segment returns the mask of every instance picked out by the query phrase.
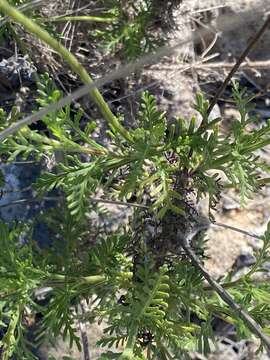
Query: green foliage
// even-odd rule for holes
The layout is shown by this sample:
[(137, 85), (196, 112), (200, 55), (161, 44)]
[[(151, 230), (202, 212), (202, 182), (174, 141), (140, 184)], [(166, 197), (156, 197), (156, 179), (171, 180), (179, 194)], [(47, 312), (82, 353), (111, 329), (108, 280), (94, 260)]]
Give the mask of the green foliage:
[[(139, 127), (129, 132), (134, 142), (128, 143), (118, 134), (112, 134), (114, 144), (117, 149), (116, 153), (106, 153), (96, 158), (93, 155), (91, 163), (83, 163), (74, 157), (67, 157), (71, 162), (76, 164), (70, 166), (60, 165), (61, 170), (60, 174), (47, 174), (42, 177), (37, 185), (40, 190), (53, 188), (64, 184), (67, 189), (67, 199), (71, 210), (81, 215), (85, 212), (84, 207), (87, 203), (87, 194), (93, 193), (96, 189), (103, 177), (110, 176), (110, 181), (117, 180), (119, 189), (117, 197), (128, 199), (134, 194), (139, 200), (144, 193), (149, 193), (152, 201), (151, 208), (160, 219), (169, 209), (180, 214), (184, 211), (181, 207), (182, 194), (175, 188), (176, 178), (184, 186), (196, 191), (198, 200), (205, 194), (209, 194), (209, 209), (214, 209), (219, 199), (220, 193), (224, 185), (234, 187), (239, 190), (242, 203), (253, 193), (257, 191), (260, 185), (258, 174), (259, 169), (268, 171), (268, 167), (258, 157), (254, 152), (269, 143), (269, 123), (258, 129), (249, 130), (248, 126), (252, 121), (246, 112), (242, 122), (235, 120), (232, 124), (232, 131), (225, 136), (219, 132), (218, 118), (208, 122), (204, 114), (207, 104), (198, 94), (196, 108), (202, 114), (203, 120), (200, 125), (196, 127), (196, 119), (192, 119), (189, 125), (181, 118), (167, 129), (165, 114), (158, 111), (154, 97), (146, 92), (143, 96), (139, 118)], [(236, 86), (233, 94), (240, 108), (243, 100)], [(220, 176), (221, 171), (227, 178), (227, 184), (221, 184)], [(118, 181), (120, 168), (125, 175)]]
[(36, 268), (33, 263), (32, 252), (29, 244), (23, 244), (24, 238), (28, 235), (21, 226), (14, 227), (11, 231), (1, 220), (0, 224), (0, 243), (1, 247), (0, 262), (0, 280), (1, 284), (0, 311), (0, 324), (6, 331), (5, 336), (0, 340), (0, 345), (2, 349), (2, 359), (8, 360), (12, 354), (16, 354), (22, 359), (33, 359), (29, 350), (29, 345), (25, 336), (24, 314), (25, 306), (33, 307), (31, 297), (34, 291), (38, 286), (43, 275), (42, 271)]
[(151, 51), (160, 45), (161, 45), (161, 40), (150, 31), (152, 30), (156, 14), (156, 8), (153, 0), (133, 1), (109, 0), (111, 1), (104, 1), (104, 7), (108, 9), (107, 14), (114, 17), (113, 23), (105, 27), (95, 30), (94, 36), (99, 42), (101, 41), (106, 50), (111, 54), (121, 52), (127, 60), (131, 60), (136, 58), (143, 54)]
[[(199, 113), (198, 120), (195, 116), (189, 121), (179, 118), (172, 124), (158, 108), (155, 98), (147, 92), (143, 94), (137, 119), (138, 127), (127, 129), (129, 140), (118, 129), (110, 128), (108, 145), (98, 144), (94, 139), (95, 123), (82, 127), (83, 111), (73, 112), (70, 105), (41, 119), (46, 129), (39, 132), (26, 127), (0, 145), (1, 154), (8, 154), (9, 161), (19, 157), (53, 158), (56, 151), (63, 156), (50, 171), (44, 171), (34, 186), (40, 196), (57, 188), (61, 199), (59, 205), (42, 216), (52, 232), (52, 247), (43, 250), (31, 241), (31, 224), (10, 227), (0, 223), (0, 320), (5, 332), (0, 344), (6, 360), (14, 354), (21, 359), (29, 359), (31, 352), (25, 336), (27, 319), (41, 313), (36, 339), (38, 343), (61, 336), (72, 346), (81, 347), (77, 326), (79, 321), (106, 322), (107, 326), (97, 345), (107, 348), (100, 359), (181, 359), (191, 350), (207, 354), (215, 337), (211, 326), (214, 315), (236, 326), (239, 337), (247, 338), (251, 332), (247, 325), (239, 319), (238, 313), (225, 304), (204, 281), (204, 277), (184, 255), (177, 239), (179, 229), (186, 235), (194, 227), (199, 226), (194, 203), (188, 198), (191, 193), (198, 201), (208, 194), (210, 217), (224, 188), (232, 187), (238, 190), (242, 203), (259, 190), (262, 182), (259, 178), (260, 170), (268, 171), (268, 166), (261, 161), (257, 151), (270, 143), (270, 123), (255, 127), (253, 118), (248, 115), (250, 100), (235, 83), (233, 95), (242, 119), (232, 121), (231, 128), (225, 135), (221, 130), (219, 118), (210, 120), (207, 115), (208, 103), (201, 94), (197, 95), (194, 107)], [(255, 276), (266, 270), (266, 264), (269, 260), (270, 231), (269, 226), (263, 238), (263, 247), (256, 255), (256, 262), (245, 275), (234, 281), (231, 274), (220, 280), (235, 300), (267, 331), (270, 319), (269, 298), (270, 289), (267, 281), (254, 282)], [(101, 194), (109, 201), (133, 202), (136, 197), (138, 209), (130, 213), (129, 224), (119, 224), (116, 230), (94, 224), (93, 215), (108, 216), (91, 203), (91, 197)], [(41, 108), (57, 100), (62, 96), (46, 73), (38, 84), (37, 104)], [(7, 114), (1, 112), (1, 129), (5, 128), (21, 116), (15, 112)], [(202, 234), (191, 245), (203, 261)], [(48, 287), (43, 306), (38, 303), (37, 292)], [(82, 314), (79, 310), (82, 300), (87, 300), (90, 310)]]
[(62, 335), (63, 340), (69, 339), (69, 344), (70, 348), (72, 347), (74, 342), (76, 344), (79, 350), (81, 350), (80, 338), (76, 333), (75, 320), (75, 316), (71, 310), (73, 297), (74, 299), (76, 295), (76, 291), (74, 291), (72, 285), (65, 284), (61, 289), (55, 289), (53, 297), (47, 306), (45, 311), (43, 313), (43, 317), (40, 331), (37, 338), (41, 338), (46, 336), (46, 332), (51, 332), (54, 337)]
[[(69, 104), (64, 109), (51, 113), (42, 119), (47, 128), (47, 132), (40, 132), (31, 130), (27, 125), (17, 133), (16, 138), (9, 137), (2, 142), (0, 146), (0, 154), (7, 156), (9, 161), (12, 161), (19, 157), (26, 159), (31, 156), (37, 159), (46, 158), (53, 155), (55, 151), (62, 152), (68, 154), (80, 153), (90, 154), (104, 152), (103, 147), (92, 140), (88, 138), (95, 125), (92, 123), (88, 125), (84, 132), (81, 131), (79, 126), (83, 113), (81, 109), (73, 116)], [(36, 102), (40, 107), (44, 107), (60, 99), (62, 95), (56, 88), (48, 74), (44, 74), (37, 84), (38, 90), (38, 95)], [(17, 112), (16, 108), (13, 108), (10, 114), (6, 114), (3, 110), (0, 118), (1, 124), (1, 131), (13, 123), (20, 119), (23, 114)], [(83, 140), (86, 145), (85, 148), (78, 143)]]

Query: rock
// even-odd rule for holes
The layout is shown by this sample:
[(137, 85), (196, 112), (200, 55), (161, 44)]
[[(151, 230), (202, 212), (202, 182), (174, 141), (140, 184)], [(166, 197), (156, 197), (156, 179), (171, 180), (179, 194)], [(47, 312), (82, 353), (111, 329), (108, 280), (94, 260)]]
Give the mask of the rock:
[[(31, 186), (39, 176), (41, 169), (41, 163), (22, 162), (24, 161), (8, 164), (0, 164), (0, 169), (3, 172), (5, 185), (2, 189), (2, 196), (0, 199), (0, 218), (7, 223), (11, 224), (14, 222), (26, 222), (37, 218), (41, 211), (55, 206), (56, 204), (55, 200), (35, 198), (35, 194), (31, 187)], [(48, 227), (45, 223), (37, 221), (33, 230), (33, 238), (41, 248), (52, 245), (51, 244), (52, 235)], [(22, 239), (22, 243), (26, 240)]]
[[(5, 184), (2, 190), (2, 196), (0, 200), (0, 217), (8, 223), (16, 221), (24, 220), (32, 216), (36, 212), (35, 206), (38, 204), (31, 203), (30, 207), (30, 199), (34, 196), (30, 187), (30, 186), (40, 173), (40, 166), (23, 162), (20, 164), (19, 162), (12, 164), (0, 164), (0, 168), (3, 172)], [(29, 203), (26, 203), (28, 199)]]
[(8, 85), (12, 88), (16, 88), (20, 86), (22, 82), (26, 85), (33, 82), (34, 78), (34, 74), (36, 73), (36, 69), (34, 65), (27, 60), (27, 56), (21, 57), (23, 56), (16, 56), (14, 55), (7, 59), (3, 59), (0, 63), (0, 82), (4, 81)]
[(232, 267), (236, 271), (240, 270), (246, 267), (248, 267), (252, 265), (256, 262), (256, 258), (251, 254), (246, 252), (239, 255), (235, 261)]

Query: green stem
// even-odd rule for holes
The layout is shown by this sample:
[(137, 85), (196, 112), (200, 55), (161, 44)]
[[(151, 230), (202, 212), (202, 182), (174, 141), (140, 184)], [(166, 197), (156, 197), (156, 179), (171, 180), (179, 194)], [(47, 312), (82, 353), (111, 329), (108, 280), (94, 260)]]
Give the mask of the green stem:
[(241, 151), (241, 154), (244, 154), (256, 151), (256, 150), (261, 149), (268, 145), (269, 145), (270, 141), (270, 139), (266, 139), (262, 141), (257, 143), (250, 146), (248, 146)]
[(134, 359), (134, 354), (133, 350), (136, 342), (138, 331), (138, 325), (135, 324), (134, 323), (129, 332), (130, 332), (125, 350), (124, 351), (120, 357), (119, 360), (130, 360)]
[(232, 161), (232, 156), (233, 155), (230, 154), (226, 155), (222, 157), (221, 157), (212, 163), (211, 162), (210, 166), (203, 170), (216, 169), (220, 169), (221, 166), (226, 163), (230, 161), (231, 159)]
[(103, 275), (97, 275), (82, 277), (73, 277), (60, 274), (49, 274), (49, 281), (63, 282), (64, 283), (65, 282), (70, 283), (68, 282), (73, 282), (90, 285), (96, 285), (106, 281), (106, 277)]
[[(254, 152), (259, 149), (261, 149), (268, 145), (269, 145), (270, 141), (269, 139), (266, 139), (256, 144), (249, 146), (246, 147), (239, 152), (241, 153), (239, 154), (244, 155), (248, 153)], [(221, 157), (215, 161), (206, 169), (204, 170), (209, 170), (210, 168), (214, 169), (218, 169), (224, 164), (232, 160), (232, 158), (231, 154), (227, 154), (227, 155)]]
[[(0, 9), (7, 15), (15, 21), (19, 23), (26, 28), (29, 32), (33, 34), (39, 39), (43, 41), (48, 45), (55, 51), (62, 56), (64, 60), (68, 63), (72, 70), (77, 73), (80, 77), (83, 83), (88, 84), (92, 83), (93, 81), (85, 69), (80, 63), (75, 56), (71, 53), (60, 43), (50, 35), (47, 31), (43, 29), (37, 24), (29, 18), (12, 6), (5, 0), (0, 0)], [(98, 107), (102, 115), (106, 120), (109, 126), (114, 130), (120, 133), (127, 141), (132, 142), (132, 138), (128, 131), (121, 125), (116, 116), (113, 114), (97, 88), (94, 88), (89, 91), (92, 99)]]
[(270, 182), (270, 178), (269, 177), (267, 178), (263, 178), (258, 180), (258, 183), (261, 185), (269, 184)]
[(20, 317), (20, 306), (17, 306), (10, 320), (7, 331), (2, 340), (3, 347), (2, 348), (2, 354), (1, 359), (4, 360), (8, 360), (12, 354), (15, 346), (15, 333)]
[(51, 147), (55, 150), (64, 151), (66, 151), (70, 153), (80, 153), (102, 155), (106, 154), (106, 150), (104, 151), (87, 147), (82, 146), (68, 138), (63, 138), (63, 140), (62, 141), (50, 138), (46, 136), (40, 135), (39, 133), (31, 131), (29, 127), (27, 126), (26, 126), (20, 130), (20, 133), (28, 139), (35, 142), (36, 144), (41, 145), (41, 149), (43, 145), (47, 145)]
[(45, 22), (52, 22), (71, 21), (86, 21), (90, 22), (107, 23), (111, 24), (114, 20), (115, 22), (115, 18), (110, 18), (94, 16), (52, 16), (54, 17), (44, 18), (36, 18), (36, 21)]

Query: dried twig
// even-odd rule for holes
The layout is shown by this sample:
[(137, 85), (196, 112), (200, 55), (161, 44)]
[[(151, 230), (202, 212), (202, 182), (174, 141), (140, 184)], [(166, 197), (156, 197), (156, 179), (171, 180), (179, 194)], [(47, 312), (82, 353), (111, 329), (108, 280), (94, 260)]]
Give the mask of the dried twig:
[[(147, 210), (151, 208), (149, 206), (137, 203), (132, 203), (121, 201), (92, 197), (90, 195), (89, 200), (93, 202), (97, 202), (127, 207), (139, 208)], [(0, 208), (28, 203), (41, 201), (45, 200), (46, 201), (57, 201), (65, 198), (61, 196), (47, 197), (42, 197), (36, 196), (38, 197), (15, 200), (4, 204), (0, 204)], [(261, 240), (262, 237), (237, 227), (221, 223), (222, 222), (214, 222), (210, 223), (207, 223), (207, 226), (214, 226), (221, 227), (240, 233), (256, 239)], [(31, 187), (28, 187), (24, 189), (17, 189), (9, 192), (20, 192), (27, 191), (31, 190)]]
[(215, 29), (210, 25), (212, 24), (205, 24), (195, 17), (192, 17), (190, 14), (189, 18), (200, 26), (213, 34), (214, 36), (212, 40), (208, 46), (207, 47), (204, 39), (201, 35), (201, 39), (204, 47), (205, 48), (201, 56), (203, 58), (207, 55), (214, 46), (218, 38), (219, 36), (220, 38), (220, 32)]
[(131, 203), (119, 201), (103, 199), (101, 198), (89, 197), (90, 201), (111, 204), (128, 207), (140, 208), (145, 209), (149, 209), (149, 207), (145, 205), (136, 203)]
[(245, 230), (241, 229), (240, 228), (225, 224), (218, 222), (213, 222), (212, 225), (215, 226), (222, 227), (228, 229), (229, 229), (236, 232), (241, 233), (250, 237), (260, 240), (262, 239), (262, 237), (251, 233)]
[[(236, 62), (206, 62), (204, 58), (204, 61), (194, 62), (196, 63), (191, 63), (187, 69), (187, 64), (182, 63), (180, 64), (175, 65), (175, 68), (181, 71), (185, 70), (194, 69), (200, 69), (204, 70), (215, 69), (221, 70), (219, 69), (227, 69), (225, 70), (232, 69), (236, 64)], [(241, 63), (237, 70), (244, 69), (269, 69), (270, 67), (270, 60), (266, 60), (262, 61), (245, 61)], [(165, 70), (172, 70), (172, 66), (168, 67), (164, 66), (160, 67), (154, 67), (150, 69), (156, 71)]]
[(59, 200), (60, 197), (35, 197), (31, 198), (20, 199), (12, 201), (11, 201), (8, 203), (0, 204), (0, 208), (3, 208), (15, 205), (21, 205), (25, 204), (38, 202), (43, 201), (55, 201)]
[[(65, 198), (62, 196), (56, 196), (44, 197), (36, 196), (36, 197), (20, 199), (8, 202), (9, 203), (0, 204), (0, 208), (3, 208), (15, 205), (19, 205), (43, 201), (57, 201), (62, 200)], [(89, 200), (93, 202), (98, 202), (107, 204), (111, 204), (121, 206), (138, 208), (145, 209), (149, 209), (149, 206), (148, 206), (141, 204), (135, 203), (131, 203), (113, 200), (103, 199), (101, 198), (89, 197)], [(19, 190), (12, 191), (10, 192), (23, 191), (27, 191), (31, 189), (31, 186), (30, 188)]]
[[(80, 321), (79, 320), (79, 325), (80, 329), (82, 342), (83, 348), (83, 352), (84, 360), (90, 360), (89, 344), (88, 339), (86, 328), (85, 324)], [(80, 305), (83, 315), (86, 311), (85, 310), (85, 300), (80, 301)]]
[[(267, 284), (269, 281), (269, 276), (262, 278), (250, 278), (249, 277), (248, 282), (246, 278), (239, 278), (236, 280), (228, 282), (225, 282), (220, 284), (224, 290), (225, 289), (232, 288), (236, 286), (242, 285), (249, 286), (251, 285), (256, 287), (257, 286), (261, 284)], [(208, 285), (207, 285), (202, 288), (206, 291), (214, 291), (213, 287)]]
[(32, 187), (30, 186), (29, 186), (22, 188), (18, 188), (7, 190), (4, 189), (0, 191), (0, 200), (2, 200), (2, 199), (6, 194), (13, 193), (18, 193), (27, 192), (32, 190)]
[[(197, 64), (191, 67), (201, 69), (231, 69), (236, 66), (236, 62), (213, 62), (209, 63)], [(266, 60), (264, 61), (246, 61), (242, 62), (238, 68), (238, 70), (241, 69), (266, 69), (270, 68), (270, 60)]]
[(236, 311), (239, 317), (243, 320), (253, 333), (257, 335), (261, 340), (264, 345), (270, 350), (270, 339), (262, 330), (261, 326), (239, 305), (238, 305), (230, 295), (218, 282), (214, 280), (208, 272), (202, 265), (197, 258), (194, 252), (189, 244), (193, 241), (192, 240), (199, 232), (208, 228), (208, 225), (201, 225), (188, 235), (184, 237), (180, 231), (177, 232), (178, 239), (186, 255), (191, 261), (195, 268), (202, 274), (209, 284), (218, 294), (225, 303), (231, 308)]
[(209, 115), (213, 109), (219, 98), (222, 94), (235, 73), (238, 69), (241, 64), (245, 59), (249, 53), (268, 28), (270, 24), (270, 15), (268, 15), (263, 25), (255, 35), (250, 41), (245, 49), (242, 53), (239, 58), (218, 90), (215, 96), (212, 100), (210, 104), (207, 112), (208, 114)]
[(226, 7), (229, 5), (224, 5), (226, 4), (222, 5), (213, 6), (205, 8), (204, 8), (192, 11), (191, 14), (194, 14), (206, 12), (215, 10)]

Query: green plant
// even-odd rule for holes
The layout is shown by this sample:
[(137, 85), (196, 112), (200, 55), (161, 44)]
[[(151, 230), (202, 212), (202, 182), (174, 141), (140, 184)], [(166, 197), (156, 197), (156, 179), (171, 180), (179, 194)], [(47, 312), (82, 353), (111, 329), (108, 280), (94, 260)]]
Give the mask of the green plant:
[[(9, 4), (6, 0), (0, 0), (0, 9), (13, 19), (24, 26), (29, 32), (33, 34), (39, 39), (43, 41), (63, 57), (63, 58), (69, 65), (74, 72), (78, 74), (83, 83), (87, 84), (92, 83), (92, 79), (88, 73), (84, 68), (79, 62), (75, 56), (58, 41), (45, 30), (32, 20), (14, 7)], [(98, 107), (102, 115), (106, 120), (111, 128), (117, 127), (129, 141), (128, 134), (125, 130), (121, 125), (118, 120), (113, 114), (97, 88), (94, 88), (89, 91), (90, 96), (94, 102)]]
[[(205, 224), (195, 211), (195, 203), (188, 199), (193, 192), (197, 201), (209, 194), (209, 214), (211, 218), (223, 189), (229, 186), (238, 189), (242, 202), (259, 191), (262, 181), (259, 177), (259, 169), (269, 170), (266, 164), (256, 155), (256, 151), (270, 143), (270, 123), (252, 129), (253, 118), (248, 115), (250, 100), (235, 82), (232, 93), (242, 119), (233, 121), (227, 135), (220, 130), (220, 117), (210, 121), (207, 113), (208, 103), (201, 94), (197, 95), (194, 106), (200, 115), (200, 121), (194, 117), (189, 122), (181, 118), (169, 125), (165, 114), (158, 109), (155, 98), (147, 92), (143, 93), (138, 117), (138, 127), (126, 129), (130, 142), (115, 127), (108, 130), (109, 146), (97, 143), (91, 135), (96, 125), (92, 122), (83, 128), (80, 123), (83, 112), (73, 112), (69, 105), (42, 118), (47, 130), (38, 133), (27, 126), (2, 142), (0, 152), (12, 160), (18, 157), (52, 157), (55, 151), (61, 151), (63, 158), (52, 171), (43, 173), (34, 186), (40, 196), (56, 188), (60, 191), (59, 206), (42, 218), (52, 230), (52, 246), (42, 250), (31, 240), (31, 224), (9, 228), (4, 223), (0, 223), (1, 235), (0, 276), (1, 326), (5, 328), (5, 334), (1, 341), (3, 358), (8, 359), (12, 353), (23, 359), (32, 357), (25, 334), (27, 319), (38, 313), (42, 315), (36, 340), (38, 344), (53, 335), (69, 339), (71, 347), (74, 343), (80, 348), (80, 340), (75, 330), (76, 321), (99, 322), (105, 320), (108, 325), (97, 345), (111, 348), (99, 359), (183, 359), (191, 349), (207, 353), (214, 338), (211, 322), (215, 315), (236, 326), (240, 337), (249, 337), (253, 330), (248, 322), (216, 294), (213, 289), (205, 284), (204, 275), (185, 254), (180, 238), (190, 238), (190, 245), (203, 262), (205, 242), (204, 234)], [(264, 270), (264, 264), (269, 260), (270, 228), (263, 237), (264, 245), (257, 255), (257, 261), (247, 274), (234, 282), (229, 275), (219, 281), (234, 300), (257, 322), (261, 332), (267, 334), (270, 319), (269, 302), (269, 282), (263, 281), (254, 285), (254, 274)], [(102, 189), (106, 199), (136, 206), (131, 214), (128, 227), (120, 224), (114, 230), (92, 224), (90, 211), (101, 212), (91, 204), (91, 196)], [(39, 82), (37, 103), (42, 107), (57, 100), (62, 96), (46, 73)], [(13, 111), (9, 116), (2, 112), (1, 130), (7, 127), (20, 116)], [(45, 305), (39, 305), (36, 292), (45, 287), (50, 287)], [(78, 310), (81, 299), (92, 301), (92, 310), (81, 315)], [(82, 157), (83, 152), (89, 156), (86, 162)], [(227, 181), (219, 179), (222, 171)], [(86, 240), (89, 244), (86, 250), (82, 245)], [(130, 201), (136, 197), (136, 205)], [(3, 121), (8, 117), (10, 122)]]
[[(240, 114), (240, 120), (233, 120), (227, 134), (221, 131), (221, 118), (209, 119), (210, 104), (198, 93), (194, 107), (200, 115), (189, 120), (179, 118), (171, 124), (165, 113), (159, 110), (154, 96), (147, 92), (143, 93), (137, 118), (138, 127), (127, 128), (121, 118), (114, 116), (96, 88), (91, 90), (91, 94), (108, 124), (107, 141), (96, 141), (94, 135), (97, 124), (93, 121), (83, 126), (83, 109), (75, 110), (69, 105), (43, 116), (44, 131), (32, 130), (30, 126), (23, 126), (11, 136), (5, 136), (0, 145), (0, 154), (5, 156), (9, 162), (18, 158), (42, 160), (61, 155), (50, 170), (44, 170), (34, 186), (40, 198), (54, 190), (58, 198), (54, 207), (34, 220), (24, 224), (0, 224), (0, 325), (3, 332), (0, 342), (2, 358), (34, 359), (32, 347), (61, 336), (80, 349), (81, 345), (76, 326), (80, 321), (101, 322), (108, 324), (97, 345), (106, 348), (99, 359), (188, 359), (189, 351), (194, 350), (207, 354), (215, 337), (212, 327), (213, 318), (218, 317), (235, 326), (240, 338), (248, 338), (253, 334), (261, 338), (261, 347), (270, 348), (269, 331), (269, 282), (263, 279), (258, 281), (255, 276), (266, 270), (266, 264), (269, 260), (270, 225), (262, 238), (264, 247), (256, 254), (256, 262), (247, 273), (234, 281), (231, 273), (217, 281), (213, 280), (202, 265), (205, 258), (204, 250), (207, 245), (205, 233), (223, 190), (228, 187), (238, 189), (242, 205), (270, 179), (260, 179), (261, 170), (269, 173), (269, 167), (260, 158), (257, 151), (270, 144), (270, 127), (268, 122), (259, 127), (252, 126), (256, 120), (249, 116), (251, 98), (234, 82), (233, 97)], [(154, 40), (147, 32), (155, 13), (156, 0), (133, 3), (113, 1), (106, 5), (112, 10), (110, 15), (119, 21), (111, 24), (111, 32), (98, 33), (113, 50), (122, 49), (128, 58), (133, 58), (150, 49)], [(0, 0), (0, 9), (62, 55), (84, 83), (92, 83), (91, 79), (72, 54), (43, 29), (11, 6), (4, 0)], [(62, 95), (48, 74), (43, 74), (37, 84), (37, 105), (42, 109), (61, 99)], [(106, 225), (108, 214), (97, 202), (109, 202), (132, 208), (127, 224)], [(31, 237), (36, 221), (43, 221), (50, 230), (50, 245), (41, 249)], [(14, 107), (8, 115), (3, 109), (0, 113), (0, 130), (4, 131), (20, 121), (22, 114)], [(201, 217), (196, 210), (196, 203), (206, 195), (209, 199), (209, 219)], [(36, 324), (35, 342), (30, 342), (27, 334), (30, 323)], [(80, 307), (82, 300), (87, 300), (90, 310), (82, 314)], [(102, 191), (103, 198), (92, 197)], [(1, 186), (5, 180), (1, 173)]]
[(107, 26), (100, 27), (94, 31), (94, 36), (109, 53), (120, 53), (126, 60), (132, 60), (140, 56), (153, 50), (162, 44), (161, 37), (157, 35), (154, 35), (152, 30), (154, 27), (158, 12), (156, 4), (154, 0), (132, 1), (111, 0), (109, 1), (104, 1), (104, 6), (108, 9), (108, 13), (115, 19)]

